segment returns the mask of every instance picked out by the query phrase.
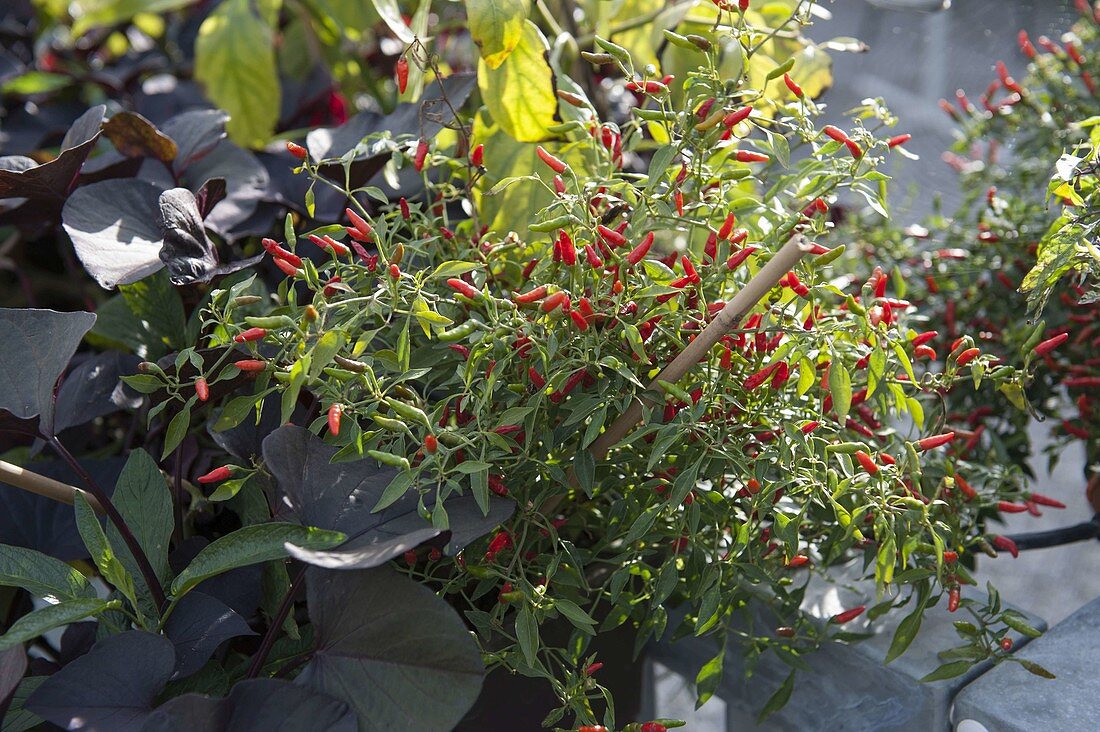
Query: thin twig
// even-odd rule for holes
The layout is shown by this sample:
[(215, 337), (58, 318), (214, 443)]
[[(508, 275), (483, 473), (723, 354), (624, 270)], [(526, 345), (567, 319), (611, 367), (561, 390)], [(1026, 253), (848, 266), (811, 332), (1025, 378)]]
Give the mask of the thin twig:
[(77, 492), (83, 494), (93, 509), (99, 514), (103, 514), (104, 510), (95, 496), (81, 489), (25, 469), (4, 461), (0, 461), (0, 481), (22, 490), (70, 505), (74, 504), (74, 497)]
[(145, 552), (138, 542), (132, 531), (107, 494), (60, 441), (55, 434), (46, 439), (51, 446), (76, 474), (86, 486), (102, 507), (108, 518), (115, 526), (132, 555), (148, 587), (158, 611), (163, 610), (166, 604), (166, 597), (162, 586)]
[(267, 657), (286, 618), (294, 604), (295, 596), (304, 578), (307, 567), (303, 566), (292, 581), (282, 603), (273, 617), (257, 651), (245, 675), (245, 679), (251, 679), (256, 678), (262, 669)]

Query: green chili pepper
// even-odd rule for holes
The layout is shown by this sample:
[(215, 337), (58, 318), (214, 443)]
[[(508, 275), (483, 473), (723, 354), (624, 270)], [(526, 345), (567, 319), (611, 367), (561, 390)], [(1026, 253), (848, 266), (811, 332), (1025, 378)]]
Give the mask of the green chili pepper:
[(367, 450), (366, 454), (380, 463), (388, 466), (400, 468), (407, 471), (411, 468), (407, 458), (390, 453), (376, 450)]
[(254, 317), (250, 316), (245, 318), (245, 321), (249, 326), (273, 330), (284, 328), (293, 328), (297, 326), (295, 320), (288, 316), (282, 315), (276, 316)]
[(840, 443), (832, 444), (826, 446), (826, 453), (853, 454), (861, 450), (867, 449), (865, 444), (857, 442), (844, 442)]
[(382, 427), (390, 431), (407, 434), (412, 437), (411, 432), (404, 422), (397, 419), (388, 418), (374, 413), (371, 418)]
[(544, 233), (558, 230), (570, 225), (578, 225), (582, 222), (577, 217), (570, 214), (565, 214), (545, 221), (533, 223), (528, 226), (529, 231)]
[(795, 63), (795, 58), (790, 58), (785, 62), (774, 69), (766, 75), (766, 81), (770, 81), (782, 76), (791, 70)]
[(387, 397), (384, 401), (395, 413), (407, 419), (415, 421), (430, 429), (432, 424), (425, 412), (415, 406)]
[(691, 395), (687, 391), (672, 383), (662, 380), (657, 380), (657, 384), (663, 391), (679, 400), (690, 404), (692, 401)]
[(455, 342), (463, 340), (477, 330), (480, 324), (476, 321), (471, 319), (451, 329), (439, 333), (437, 337), (441, 342)]

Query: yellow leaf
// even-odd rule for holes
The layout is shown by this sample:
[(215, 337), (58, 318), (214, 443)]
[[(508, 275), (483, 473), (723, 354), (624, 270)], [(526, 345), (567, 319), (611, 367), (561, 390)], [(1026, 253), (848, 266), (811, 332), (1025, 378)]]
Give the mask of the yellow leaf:
[(549, 47), (545, 37), (534, 23), (525, 19), (520, 41), (510, 55), (495, 70), (483, 59), (479, 61), (478, 82), (483, 101), (489, 109), (495, 122), (513, 139), (523, 142), (539, 142), (553, 137), (547, 128), (560, 122), (558, 115), (558, 100), (555, 93), (554, 73), (548, 61)]
[(504, 62), (520, 42), (529, 10), (529, 0), (465, 0), (468, 26), (472, 39), (479, 49), (481, 57), (490, 69), (496, 69)]

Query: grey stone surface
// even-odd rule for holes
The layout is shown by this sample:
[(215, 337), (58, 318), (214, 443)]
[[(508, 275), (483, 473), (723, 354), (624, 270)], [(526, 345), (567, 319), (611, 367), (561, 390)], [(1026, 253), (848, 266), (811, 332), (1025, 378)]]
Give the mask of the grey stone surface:
[(1016, 664), (1005, 663), (990, 671), (961, 691), (956, 699), (952, 720), (963, 729), (965, 720), (976, 721), (992, 732), (1033, 732), (1038, 729), (1062, 732), (1094, 732), (1100, 728), (1100, 669), (1097, 664), (1100, 653), (1100, 596), (1021, 650), (1018, 657), (1038, 663), (1056, 675), (1056, 680), (1039, 679)]
[[(728, 729), (789, 731), (828, 730), (839, 732), (942, 732), (949, 729), (949, 707), (955, 694), (988, 667), (980, 666), (957, 678), (922, 684), (917, 681), (940, 665), (937, 654), (960, 643), (951, 623), (960, 616), (948, 613), (942, 604), (927, 614), (920, 632), (907, 652), (887, 666), (884, 661), (896, 627), (908, 610), (891, 613), (871, 624), (862, 619), (846, 626), (846, 630), (875, 633), (870, 639), (852, 644), (831, 643), (804, 658), (809, 668), (798, 673), (791, 703), (760, 726), (755, 725), (756, 714), (792, 669), (773, 655), (766, 656), (746, 679), (744, 661), (737, 647), (727, 652), (722, 685), (716, 695), (725, 702)], [(717, 652), (712, 638), (693, 638), (652, 647), (653, 660), (690, 681), (703, 663)], [(847, 581), (839, 571), (833, 583), (814, 582), (807, 592), (803, 610), (824, 620), (853, 603), (851, 587), (860, 585), (873, 592), (873, 585)], [(709, 731), (717, 729), (684, 705), (682, 693), (669, 678), (667, 694), (658, 690), (658, 716), (688, 716), (691, 730)], [(1042, 629), (1047, 626), (1041, 619), (1030, 615), (1027, 621)], [(677, 706), (675, 714), (659, 703), (662, 698)], [(1014, 640), (1021, 646), (1028, 640), (1017, 635)]]

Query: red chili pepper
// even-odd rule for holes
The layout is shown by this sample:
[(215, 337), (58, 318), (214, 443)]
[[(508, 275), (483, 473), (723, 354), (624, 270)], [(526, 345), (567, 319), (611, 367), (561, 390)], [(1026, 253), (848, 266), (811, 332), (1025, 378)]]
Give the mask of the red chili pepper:
[(626, 261), (631, 265), (635, 265), (644, 258), (649, 251), (654, 241), (654, 232), (648, 232), (641, 242), (627, 254)]
[(429, 150), (428, 141), (420, 140), (417, 146), (414, 159), (414, 169), (418, 172), (422, 172)]
[(638, 732), (667, 732), (668, 728), (664, 725), (654, 721), (650, 721), (642, 724)]
[(667, 85), (661, 82), (652, 80), (639, 82), (635, 80), (627, 81), (625, 86), (629, 91), (651, 95), (665, 93), (669, 91)]
[(743, 13), (749, 8), (750, 4), (750, 0), (738, 0), (738, 4), (739, 10)]
[(388, 269), (389, 274), (392, 279), (396, 280), (400, 279), (401, 275), (401, 271), (399, 265), (395, 264), (391, 264)]
[(1003, 501), (998, 501), (997, 506), (998, 510), (1005, 513), (1019, 513), (1026, 512), (1029, 508), (1024, 504), (1018, 504), (1013, 502), (1001, 500)]
[(626, 237), (621, 233), (601, 224), (596, 227), (599, 235), (605, 240), (616, 247), (619, 247), (625, 245), (627, 241)]
[(1066, 341), (1069, 337), (1069, 333), (1067, 332), (1055, 336), (1039, 343), (1033, 350), (1036, 355), (1043, 356), (1049, 353)]
[(327, 415), (327, 424), (330, 434), (335, 435), (339, 435), (341, 424), (341, 419), (344, 408), (342, 404), (332, 404), (329, 409)]
[(401, 197), (399, 200), (399, 207), (401, 212), (402, 218), (406, 221), (410, 219), (411, 215), (409, 205), (405, 197)]
[(913, 139), (911, 134), (906, 133), (892, 137), (888, 141), (888, 147), (891, 148), (901, 146)]
[(843, 143), (853, 158), (860, 159), (863, 155), (863, 151), (855, 141), (848, 139)]
[(449, 286), (457, 292), (471, 299), (475, 299), (479, 297), (481, 292), (468, 283), (458, 278), (449, 278), (446, 282)]
[(565, 162), (556, 157), (547, 151), (540, 145), (536, 150), (538, 157), (552, 170), (556, 173), (560, 174), (567, 170), (568, 166)]
[(674, 202), (678, 215), (682, 217), (684, 214), (684, 199), (682, 191), (678, 190), (674, 194)]
[(541, 307), (544, 312), (549, 313), (560, 306), (564, 309), (568, 307), (569, 303), (569, 299), (567, 293), (563, 291), (558, 291), (547, 297), (542, 303)]
[(805, 92), (802, 91), (802, 87), (795, 83), (794, 79), (792, 79), (790, 74), (783, 74), (783, 83), (787, 85), (787, 89), (793, 94), (800, 99), (805, 96)]
[(806, 565), (811, 561), (806, 555), (796, 555), (786, 562), (785, 563), (786, 567), (791, 568), (798, 568)]
[(290, 277), (295, 277), (299, 275), (301, 271), (295, 267), (292, 263), (284, 259), (276, 258), (272, 260), (276, 267), (286, 275)]
[(223, 481), (231, 477), (236, 466), (227, 465), (216, 468), (209, 472), (197, 478), (196, 481), (201, 484), (206, 484)]
[(1020, 549), (1016, 546), (1016, 542), (1006, 536), (993, 536), (993, 548), (994, 548), (1000, 551), (1006, 551), (1014, 557), (1020, 556)]
[(1026, 30), (1020, 30), (1018, 34), (1018, 41), (1021, 51), (1030, 59), (1034, 59), (1037, 54), (1036, 50), (1030, 40)]
[(267, 368), (267, 362), (260, 360), (244, 359), (246, 360), (239, 360), (234, 362), (233, 365), (243, 372), (250, 373), (255, 373), (263, 371)]
[(583, 672), (585, 676), (592, 676), (597, 672), (605, 666), (602, 662), (594, 662), (586, 667)]
[(967, 364), (980, 354), (980, 349), (976, 348), (968, 348), (960, 353), (956, 360), (959, 367), (965, 366)]
[(1060, 501), (1038, 493), (1031, 493), (1028, 498), (1034, 503), (1045, 506), (1061, 509), (1065, 509), (1066, 505)]
[(569, 315), (573, 322), (582, 332), (587, 331), (589, 326), (587, 320), (576, 310), (570, 310)]
[(345, 245), (336, 241), (328, 236), (321, 237), (316, 235), (311, 234), (307, 237), (313, 244), (322, 249), (331, 249), (333, 253), (339, 256), (345, 256), (350, 254), (350, 249)]
[(473, 150), (470, 155), (470, 162), (476, 167), (482, 167), (484, 162), (484, 144), (478, 144)]
[(294, 157), (300, 160), (305, 160), (308, 156), (308, 152), (306, 148), (293, 142), (287, 141), (286, 146), (289, 153)]
[(954, 431), (926, 437), (917, 441), (916, 446), (918, 451), (923, 451), (933, 449), (944, 445), (951, 442), (955, 436)]
[(727, 260), (726, 265), (729, 270), (734, 270), (739, 266), (750, 256), (757, 250), (757, 247), (748, 246), (734, 253)]
[(933, 330), (921, 333), (916, 336), (912, 339), (912, 344), (915, 346), (920, 346), (925, 344), (934, 339), (939, 335), (938, 332)]
[(729, 128), (733, 127), (749, 118), (753, 110), (751, 106), (747, 106), (737, 110), (736, 110), (726, 115), (722, 120), (722, 124)]
[(548, 293), (548, 286), (541, 285), (525, 293), (513, 295), (513, 300), (518, 304), (527, 304), (536, 302), (546, 297)]
[(960, 589), (957, 585), (949, 589), (948, 596), (948, 603), (947, 608), (949, 612), (953, 613), (958, 609), (960, 602)]
[(876, 475), (880, 469), (867, 452), (861, 450), (855, 452), (855, 457), (865, 471), (866, 472), (871, 475)]
[(529, 367), (527, 373), (530, 380), (537, 390), (543, 389), (546, 383), (544, 377), (533, 367)]
[(561, 258), (563, 263), (569, 266), (575, 265), (577, 260), (575, 246), (571, 238), (565, 230), (559, 231), (558, 244), (560, 248)]
[(1062, 384), (1068, 388), (1081, 387), (1100, 387), (1100, 377), (1088, 376), (1082, 377), (1072, 377), (1064, 380)]
[(735, 156), (736, 162), (747, 163), (756, 163), (769, 162), (770, 158), (768, 155), (756, 152), (743, 150), (737, 150)]
[(761, 369), (748, 377), (743, 383), (743, 387), (747, 392), (755, 389), (767, 381), (778, 367), (780, 362), (776, 362)]
[(830, 621), (835, 624), (844, 624), (860, 616), (866, 609), (865, 605), (861, 605), (845, 611), (844, 611), (833, 616)]
[(823, 133), (835, 141), (842, 143), (846, 142), (850, 139), (844, 131), (832, 125), (826, 125), (822, 130)]
[(956, 562), (958, 558), (957, 552), (950, 550), (945, 550), (943, 553), (943, 559), (945, 563), (951, 564)]
[(395, 68), (396, 78), (400, 95), (404, 94), (407, 88), (409, 71), (409, 65), (406, 57), (400, 57), (396, 63)]
[(198, 399), (201, 402), (206, 402), (209, 398), (209, 388), (206, 378), (200, 377), (196, 379), (194, 388)]
[(963, 494), (966, 500), (972, 500), (978, 496), (978, 494), (961, 475), (955, 474), (954, 479), (955, 483)]
[(403, 554), (403, 558), (406, 563), (410, 566), (414, 566), (417, 562), (417, 554), (415, 550), (408, 550)]
[(269, 238), (264, 238), (261, 242), (264, 249), (276, 260), (281, 259), (290, 264), (294, 269), (302, 267), (302, 259), (296, 255), (283, 248), (276, 242)]
[(234, 342), (241, 343), (261, 340), (266, 336), (268, 331), (263, 328), (254, 327), (246, 330), (234, 337)]

